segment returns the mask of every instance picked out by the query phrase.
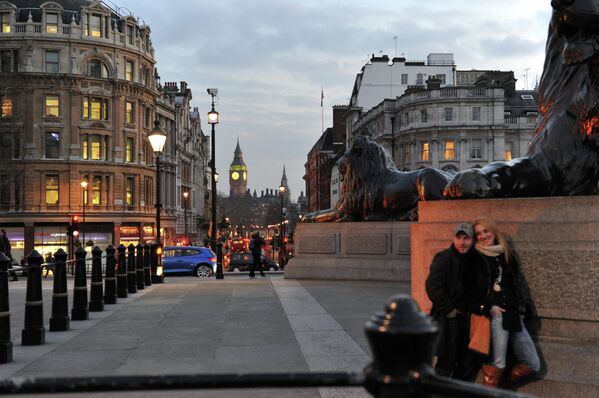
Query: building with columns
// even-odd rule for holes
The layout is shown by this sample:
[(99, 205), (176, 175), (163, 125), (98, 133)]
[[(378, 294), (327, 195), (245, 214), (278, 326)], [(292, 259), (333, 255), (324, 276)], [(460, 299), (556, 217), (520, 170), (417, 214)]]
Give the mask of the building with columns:
[[(74, 215), (80, 217), (80, 230), (87, 243), (101, 246), (135, 243), (155, 238), (155, 206), (156, 175), (155, 158), (147, 138), (156, 117), (169, 136), (162, 157), (162, 207), (161, 226), (165, 244), (173, 243), (178, 231), (177, 218), (181, 208), (177, 187), (196, 180), (180, 180), (180, 159), (189, 158), (192, 149), (180, 151), (177, 120), (188, 116), (177, 111), (176, 97), (172, 105), (166, 97), (159, 106), (156, 100), (164, 94), (157, 83), (154, 53), (150, 28), (133, 15), (123, 14), (100, 1), (71, 0), (41, 1), (0, 1), (0, 94), (3, 100), (0, 118), (0, 225), (6, 229), (13, 246), (13, 255), (17, 260), (35, 248), (41, 253), (53, 252), (59, 248), (68, 249), (66, 227)], [(193, 139), (201, 140), (198, 115)], [(81, 181), (87, 181), (87, 189), (82, 188)]]

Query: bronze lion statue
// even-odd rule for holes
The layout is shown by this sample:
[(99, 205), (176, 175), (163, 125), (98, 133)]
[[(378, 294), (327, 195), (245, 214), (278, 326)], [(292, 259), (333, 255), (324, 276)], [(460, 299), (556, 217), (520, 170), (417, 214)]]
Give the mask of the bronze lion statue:
[(495, 162), (478, 169), (465, 170), (456, 174), (445, 190), (446, 198), (524, 197), (549, 196), (587, 195), (597, 193), (599, 174), (599, 32), (599, 0), (552, 0), (553, 12), (549, 28), (544, 69), (539, 88), (540, 107), (533, 139), (526, 155), (508, 162)]
[(335, 208), (307, 214), (304, 218), (304, 222), (321, 221), (363, 221), (408, 220), (416, 218), (416, 208), (418, 200), (434, 200), (443, 199), (443, 191), (450, 179), (451, 175), (437, 169), (427, 168), (406, 172), (398, 171), (392, 159), (385, 149), (369, 137), (365, 136), (359, 136), (354, 141), (351, 147), (337, 162), (342, 180), (340, 199)]

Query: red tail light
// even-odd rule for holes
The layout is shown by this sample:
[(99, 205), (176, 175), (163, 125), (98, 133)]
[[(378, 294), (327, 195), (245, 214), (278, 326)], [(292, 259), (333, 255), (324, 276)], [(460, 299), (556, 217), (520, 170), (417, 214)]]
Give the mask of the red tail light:
[(217, 258), (215, 257), (211, 257), (209, 260), (212, 262), (216, 262), (217, 260)]

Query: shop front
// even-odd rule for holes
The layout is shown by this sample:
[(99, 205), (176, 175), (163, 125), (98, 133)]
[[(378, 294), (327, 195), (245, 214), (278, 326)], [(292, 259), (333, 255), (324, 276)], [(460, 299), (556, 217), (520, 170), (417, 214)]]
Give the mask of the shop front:
[(8, 226), (0, 225), (0, 228), (5, 230), (11, 246), (11, 254), (14, 261), (19, 262), (25, 255), (24, 249), (25, 247), (25, 239), (24, 226)]

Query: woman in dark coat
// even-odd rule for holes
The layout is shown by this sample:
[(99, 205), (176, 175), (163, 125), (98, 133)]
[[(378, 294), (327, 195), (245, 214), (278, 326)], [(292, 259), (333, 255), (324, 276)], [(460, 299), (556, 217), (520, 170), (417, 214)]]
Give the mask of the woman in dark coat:
[(505, 368), (509, 342), (517, 363), (512, 369), (509, 379), (511, 384), (536, 375), (540, 368), (540, 360), (533, 341), (523, 322), (524, 315), (532, 309), (532, 305), (515, 252), (510, 246), (494, 221), (486, 218), (475, 220), (474, 229), (476, 239), (475, 250), (478, 255), (466, 274), (466, 288), (469, 312), (489, 317), (491, 321), (491, 350), (487, 364), (483, 365), (483, 384), (490, 386), (498, 386)]

